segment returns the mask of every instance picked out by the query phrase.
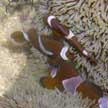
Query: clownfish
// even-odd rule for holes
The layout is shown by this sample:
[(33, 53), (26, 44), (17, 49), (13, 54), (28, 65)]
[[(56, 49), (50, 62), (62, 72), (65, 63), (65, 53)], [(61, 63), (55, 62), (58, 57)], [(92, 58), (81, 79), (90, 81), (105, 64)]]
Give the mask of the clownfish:
[[(77, 93), (75, 92), (82, 93), (82, 97), (85, 98), (87, 97), (93, 100), (95, 100), (95, 105), (96, 103), (99, 107), (100, 108), (108, 108), (108, 97), (104, 95), (104, 94), (100, 87), (96, 85), (91, 82), (86, 80), (81, 77), (72, 65), (71, 63), (66, 62), (62, 62), (60, 63), (58, 68), (52, 67), (50, 67), (51, 71), (49, 75), (45, 77), (42, 77), (40, 80), (41, 83), (43, 87), (47, 88), (48, 89), (53, 89), (57, 88), (61, 91), (64, 91), (69, 92), (74, 95)], [(92, 108), (94, 107), (92, 106), (91, 106)]]
[(58, 38), (56, 39), (59, 39), (64, 38), (69, 44), (73, 46), (83, 55), (88, 59), (89, 59), (91, 63), (96, 64), (96, 62), (95, 58), (88, 53), (88, 51), (87, 51), (83, 48), (78, 40), (72, 31), (60, 23), (60, 22), (55, 16), (51, 15), (46, 18), (47, 22), (46, 20), (47, 23), (53, 31), (55, 34), (54, 36)]
[(58, 63), (58, 61), (62, 60), (67, 61), (71, 61), (69, 60), (73, 61), (75, 57), (74, 53), (71, 51), (70, 50), (69, 46), (66, 46), (62, 43), (58, 41), (53, 39), (49, 36), (45, 36), (44, 34), (42, 35), (37, 34), (37, 31), (33, 28), (29, 29), (27, 32), (21, 31), (16, 31), (11, 34), (10, 37), (11, 42), (12, 42), (17, 45), (22, 45), (28, 42), (30, 42), (33, 46), (33, 47), (37, 49), (44, 54), (50, 57), (55, 59), (56, 63)]

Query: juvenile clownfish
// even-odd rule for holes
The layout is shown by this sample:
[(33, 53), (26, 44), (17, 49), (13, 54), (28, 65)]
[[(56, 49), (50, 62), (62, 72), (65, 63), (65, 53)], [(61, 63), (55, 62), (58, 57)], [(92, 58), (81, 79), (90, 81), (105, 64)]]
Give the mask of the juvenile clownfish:
[[(100, 87), (82, 78), (73, 67), (71, 63), (70, 63), (63, 62), (59, 64), (59, 68), (55, 68), (57, 69), (53, 68), (55, 67), (51, 68), (51, 72), (49, 75), (50, 76), (43, 77), (40, 79), (41, 83), (43, 86), (44, 87), (50, 89), (58, 88), (60, 91), (64, 91), (64, 90), (73, 94), (74, 96), (76, 93), (77, 92), (82, 93), (83, 98), (87, 97), (91, 99), (96, 101), (96, 104), (98, 104), (99, 108), (108, 108), (108, 97), (103, 95), (103, 92)], [(53, 71), (54, 73), (55, 74), (51, 74)], [(93, 106), (90, 107), (93, 108)]]
[(27, 31), (29, 32), (19, 31), (13, 32), (10, 36), (10, 40), (14, 43), (19, 45), (23, 45), (26, 42), (30, 42), (33, 46), (44, 54), (51, 57), (56, 58), (55, 60), (57, 61), (57, 64), (59, 60), (66, 60), (64, 61), (74, 60), (75, 57), (73, 53), (71, 52), (69, 47), (68, 46), (64, 46), (64, 44), (55, 40), (50, 37), (42, 35), (38, 35), (36, 30), (33, 28), (32, 28)]
[(60, 23), (60, 22), (55, 16), (51, 15), (47, 17), (47, 23), (51, 28), (54, 32), (55, 33), (54, 37), (55, 36), (58, 38), (56, 39), (64, 38), (69, 44), (74, 46), (77, 50), (80, 50), (78, 51), (86, 57), (86, 58), (90, 60), (90, 62), (96, 64), (96, 62), (95, 58), (88, 53), (88, 51), (87, 51), (83, 48), (82, 47), (80, 43), (78, 41), (76, 37), (73, 32), (66, 27)]

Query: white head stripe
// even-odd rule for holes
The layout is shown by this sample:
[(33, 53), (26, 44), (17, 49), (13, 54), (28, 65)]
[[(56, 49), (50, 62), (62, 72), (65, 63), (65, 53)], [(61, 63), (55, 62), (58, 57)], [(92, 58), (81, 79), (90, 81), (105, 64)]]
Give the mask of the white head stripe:
[(69, 34), (66, 36), (65, 37), (66, 39), (70, 39), (75, 36), (71, 30), (69, 30)]
[(87, 56), (88, 56), (88, 52), (85, 50), (83, 50), (83, 54)]
[(26, 32), (22, 31), (22, 32), (24, 36), (25, 40), (29, 41), (28, 34)]
[(66, 55), (67, 52), (69, 48), (69, 46), (65, 46), (61, 49), (60, 56), (65, 60), (69, 60), (67, 56)]
[(50, 27), (53, 26), (51, 24), (51, 20), (56, 18), (56, 17), (52, 15), (48, 17), (47, 21)]

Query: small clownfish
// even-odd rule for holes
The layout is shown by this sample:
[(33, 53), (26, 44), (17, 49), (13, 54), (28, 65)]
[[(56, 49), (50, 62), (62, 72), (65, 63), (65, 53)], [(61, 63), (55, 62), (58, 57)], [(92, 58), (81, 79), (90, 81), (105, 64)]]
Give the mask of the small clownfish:
[[(104, 96), (103, 92), (100, 87), (82, 78), (74, 68), (71, 63), (63, 62), (59, 64), (59, 68), (51, 67), (51, 68), (49, 76), (43, 77), (40, 79), (40, 81), (43, 87), (47, 88), (48, 89), (53, 89), (57, 88), (61, 91), (62, 91), (66, 90), (65, 91), (69, 92), (74, 95), (76, 94), (76, 92), (82, 93), (82, 97), (84, 98), (87, 97), (93, 100), (95, 100), (95, 104), (98, 104), (99, 108), (108, 108), (108, 97), (106, 96)], [(90, 107), (93, 108), (93, 106)]]
[(58, 61), (57, 62), (57, 64), (59, 60), (63, 60), (68, 61), (74, 60), (75, 56), (74, 55), (68, 46), (66, 46), (62, 43), (48, 36), (42, 35), (38, 35), (36, 30), (33, 28), (32, 28), (30, 29), (26, 32), (22, 31), (18, 31), (14, 32), (10, 35), (10, 39), (13, 43), (18, 45), (22, 45), (26, 42), (30, 42), (33, 46), (34, 47), (44, 54), (53, 58)]
[(80, 43), (78, 41), (76, 37), (73, 32), (66, 27), (60, 23), (60, 22), (55, 16), (51, 15), (47, 17), (47, 23), (54, 32), (55, 35), (53, 35), (57, 37), (57, 39), (64, 38), (69, 44), (73, 46), (83, 55), (89, 60), (90, 60), (91, 63), (96, 64), (97, 63), (94, 57), (89, 54), (88, 51), (87, 51), (83, 48), (82, 47)]
[(14, 32), (10, 35), (9, 36), (8, 38), (11, 43), (12, 43), (16, 46), (21, 46), (21, 47), (27, 43), (26, 39), (27, 41), (27, 37), (26, 34), (22, 31), (16, 31)]

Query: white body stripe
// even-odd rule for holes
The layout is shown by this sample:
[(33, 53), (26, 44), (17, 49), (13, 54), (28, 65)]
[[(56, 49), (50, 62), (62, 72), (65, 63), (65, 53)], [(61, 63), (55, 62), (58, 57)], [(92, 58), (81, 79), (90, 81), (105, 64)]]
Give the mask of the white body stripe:
[(48, 17), (47, 21), (50, 27), (52, 27), (51, 22), (51, 20), (56, 18), (56, 17), (52, 15)]
[(45, 48), (42, 42), (41, 37), (39, 34), (38, 37), (39, 46), (42, 52), (46, 54), (47, 55), (48, 55), (52, 56), (53, 54), (54, 53), (50, 51)]
[(64, 37), (69, 40), (70, 39), (75, 36), (71, 30), (69, 30), (69, 34), (66, 36)]
[(69, 46), (65, 46), (61, 49), (60, 56), (65, 60), (69, 60), (67, 56), (66, 55), (67, 52), (69, 48)]
[(56, 77), (58, 70), (58, 68), (52, 68), (51, 73), (50, 74), (52, 78)]
[(85, 50), (83, 50), (83, 54), (87, 56), (88, 56), (88, 52)]
[(29, 41), (29, 37), (27, 33), (23, 31), (22, 32), (24, 36), (25, 40)]

